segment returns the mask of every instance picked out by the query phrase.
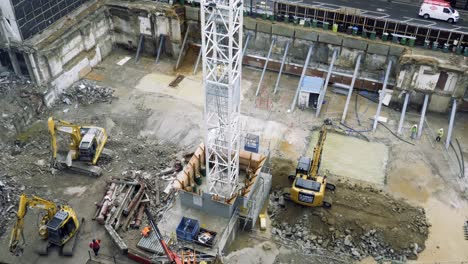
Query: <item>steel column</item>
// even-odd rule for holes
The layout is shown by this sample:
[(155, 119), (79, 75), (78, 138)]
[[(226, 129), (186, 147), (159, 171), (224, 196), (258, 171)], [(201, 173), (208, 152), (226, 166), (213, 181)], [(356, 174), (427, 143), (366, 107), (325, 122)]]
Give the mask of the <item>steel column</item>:
[(445, 147), (448, 149), (450, 145), (453, 128), (455, 115), (456, 115), (457, 102), (456, 99), (453, 99), (452, 109), (450, 118), (448, 130)]
[(190, 24), (188, 24), (185, 36), (184, 37), (184, 38), (179, 54), (175, 69), (177, 70), (179, 67), (180, 62), (185, 46), (188, 36), (190, 29)]
[(274, 90), (274, 94), (276, 94), (277, 90), (281, 77), (282, 72), (287, 55), (289, 47), (290, 41), (287, 41), (285, 45), (285, 49), (281, 64), (279, 72), (275, 86)]
[(246, 37), (245, 46), (243, 47), (242, 56), (243, 57), (244, 57), (246, 50), (250, 40), (251, 35), (249, 32)]
[(143, 34), (140, 34), (139, 42), (138, 43), (137, 52), (135, 58), (135, 63), (138, 63), (140, 57), (140, 53), (143, 48), (144, 36)]
[(381, 93), (379, 97), (379, 101), (377, 110), (376, 114), (374, 118), (373, 128), (373, 132), (375, 132), (376, 128), (377, 128), (378, 118), (380, 115), (381, 108), (382, 106), (382, 102), (385, 96), (387, 83), (392, 65), (392, 61), (390, 60), (389, 60), (384, 80), (383, 87), (381, 91)]
[(323, 102), (327, 89), (328, 84), (331, 76), (333, 67), (335, 62), (338, 51), (336, 48), (333, 52), (331, 63), (330, 63), (327, 75), (324, 85), (323, 89), (320, 93), (318, 100), (316, 113), (316, 117), (318, 117), (320, 113), (320, 112)]
[(352, 81), (349, 87), (348, 88), (348, 93), (344, 109), (341, 121), (342, 122), (344, 123), (346, 118), (348, 107), (351, 97), (357, 76), (360, 66), (361, 58), (361, 54), (359, 54), (357, 58), (356, 66), (355, 67), (353, 76)]
[(421, 137), (424, 123), (425, 115), (427, 108), (429, 96), (429, 94), (425, 94), (423, 108), (421, 114), (420, 122), (419, 124), (417, 138), (418, 136), (418, 140)]
[(296, 102), (299, 95), (301, 85), (305, 74), (306, 74), (307, 68), (309, 64), (310, 58), (312, 54), (313, 50), (313, 45), (310, 45), (309, 48), (305, 63), (304, 64), (303, 69), (299, 82), (293, 101), (290, 108), (290, 111), (294, 111)]
[(157, 55), (155, 63), (157, 64), (159, 61), (163, 46), (164, 46), (165, 36), (166, 35), (161, 34), (159, 38), (159, 44), (157, 52)]
[(270, 46), (267, 57), (266, 57), (265, 61), (265, 65), (264, 65), (260, 80), (258, 84), (256, 92), (256, 96), (258, 96), (259, 92), (264, 76), (265, 73), (268, 65), (269, 59), (270, 58), (273, 47), (276, 41), (276, 39), (277, 38), (273, 37)]
[(397, 132), (400, 136), (402, 132), (403, 123), (404, 125), (404, 120), (408, 103), (409, 99), (409, 93), (407, 92), (405, 92), (405, 98), (401, 114), (398, 128)]

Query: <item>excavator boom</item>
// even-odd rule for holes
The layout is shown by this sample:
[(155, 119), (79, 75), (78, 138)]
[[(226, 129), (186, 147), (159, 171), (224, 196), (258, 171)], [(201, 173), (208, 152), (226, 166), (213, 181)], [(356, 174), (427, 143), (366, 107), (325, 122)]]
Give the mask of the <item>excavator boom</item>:
[(312, 164), (309, 177), (313, 178), (317, 177), (320, 164), (322, 156), (323, 148), (325, 142), (327, 131), (326, 127), (327, 126), (323, 125), (319, 133), (319, 137), (316, 145), (314, 149)]

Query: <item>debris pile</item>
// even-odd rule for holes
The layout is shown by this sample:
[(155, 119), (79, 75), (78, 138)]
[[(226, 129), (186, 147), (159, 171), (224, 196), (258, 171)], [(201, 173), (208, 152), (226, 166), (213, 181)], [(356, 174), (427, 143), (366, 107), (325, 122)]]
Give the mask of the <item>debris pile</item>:
[(111, 102), (115, 98), (113, 95), (115, 91), (114, 89), (97, 85), (95, 82), (88, 80), (81, 80), (81, 81), (74, 83), (70, 88), (63, 92), (60, 98), (63, 103), (69, 105), (74, 102), (78, 102), (80, 104), (91, 104), (103, 102)]
[(17, 198), (25, 188), (24, 186), (19, 187), (13, 177), (9, 177), (6, 175), (0, 175), (0, 236), (2, 236), (6, 230), (9, 225), (9, 223), (15, 216), (18, 199)]
[[(267, 211), (272, 220), (272, 233), (278, 241), (287, 241), (300, 248), (307, 253), (314, 254), (325, 251), (341, 254), (359, 260), (371, 256), (377, 261), (386, 261), (390, 260), (405, 261), (409, 259), (416, 259), (418, 254), (424, 249), (424, 242), (427, 237), (429, 225), (423, 208), (412, 207), (402, 201), (395, 200), (373, 188), (348, 185), (340, 182), (337, 186), (343, 196), (337, 197), (338, 191), (333, 200), (337, 202), (331, 209), (317, 208), (304, 208), (283, 199), (279, 192), (273, 192), (270, 196), (270, 205)], [(347, 188), (351, 188), (358, 193), (359, 200), (354, 199), (352, 207), (347, 202), (343, 205), (345, 209), (340, 208), (343, 201), (350, 201), (356, 194), (351, 193)], [(366, 219), (376, 217), (375, 214), (389, 221), (381, 221), (378, 226)], [(365, 210), (370, 204), (388, 204), (380, 207), (381, 212), (373, 209)], [(365, 215), (368, 211), (375, 216), (363, 216), (354, 221), (343, 218), (344, 213), (350, 219), (358, 215)], [(301, 212), (297, 216), (293, 216), (296, 212)], [(403, 241), (402, 236), (408, 238)]]

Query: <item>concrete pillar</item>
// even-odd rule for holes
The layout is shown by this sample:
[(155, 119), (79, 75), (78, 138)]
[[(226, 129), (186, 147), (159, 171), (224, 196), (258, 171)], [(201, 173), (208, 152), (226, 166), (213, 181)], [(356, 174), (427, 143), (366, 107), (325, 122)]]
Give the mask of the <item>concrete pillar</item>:
[(425, 94), (423, 106), (423, 108), (421, 112), (421, 116), (419, 125), (418, 130), (418, 136), (417, 134), (418, 140), (421, 137), (424, 123), (425, 116), (427, 108), (429, 98), (429, 94)]
[[(35, 54), (29, 53), (26, 59), (26, 61), (28, 61), (29, 62), (32, 69), (33, 75), (30, 76), (31, 80), (35, 80), (35, 81), (37, 85), (41, 85), (42, 83), (41, 79), (34, 55)], [(28, 70), (29, 72), (29, 67)]]
[(448, 149), (451, 141), (452, 131), (453, 131), (454, 119), (456, 114), (457, 102), (455, 98), (453, 101), (451, 114), (449, 124), (448, 131), (446, 139), (446, 143), (445, 145), (446, 149)]
[(388, 80), (392, 65), (392, 61), (390, 59), (387, 66), (387, 68), (381, 93), (379, 97), (379, 101), (377, 110), (376, 114), (374, 118), (373, 128), (373, 132), (375, 132), (378, 123), (378, 119), (380, 115), (382, 104), (382, 102), (385, 96), (386, 92), (386, 88)]
[(408, 103), (409, 99), (409, 93), (407, 92), (405, 92), (405, 98), (401, 114), (398, 128), (397, 132), (400, 136), (402, 132), (402, 127), (404, 123), (404, 120)]
[(21, 68), (20, 68), (18, 60), (14, 51), (10, 50), (8, 50), (8, 52), (10, 59), (11, 63), (12, 63), (15, 74), (19, 76), (22, 76)]

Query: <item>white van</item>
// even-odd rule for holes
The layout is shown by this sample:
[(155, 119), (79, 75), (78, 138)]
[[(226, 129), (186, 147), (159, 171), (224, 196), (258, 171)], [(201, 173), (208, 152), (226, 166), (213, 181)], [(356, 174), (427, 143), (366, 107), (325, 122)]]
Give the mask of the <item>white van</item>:
[(446, 21), (450, 23), (454, 23), (458, 22), (459, 18), (459, 12), (451, 7), (449, 3), (442, 0), (425, 0), (421, 6), (420, 10), (419, 15), (426, 19), (430, 18), (442, 20)]

